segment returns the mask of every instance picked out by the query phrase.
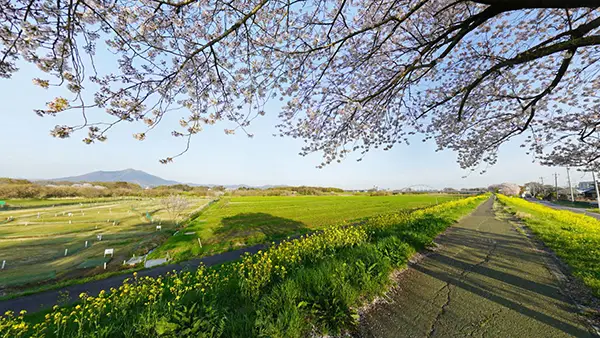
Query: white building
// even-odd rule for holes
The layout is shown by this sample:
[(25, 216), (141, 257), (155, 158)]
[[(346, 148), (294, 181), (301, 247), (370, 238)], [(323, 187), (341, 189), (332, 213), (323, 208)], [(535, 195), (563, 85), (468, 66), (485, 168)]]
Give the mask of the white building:
[(593, 188), (595, 188), (594, 183), (593, 181), (586, 181), (584, 182), (579, 182), (577, 186), (577, 189), (583, 191), (583, 190), (587, 190)]

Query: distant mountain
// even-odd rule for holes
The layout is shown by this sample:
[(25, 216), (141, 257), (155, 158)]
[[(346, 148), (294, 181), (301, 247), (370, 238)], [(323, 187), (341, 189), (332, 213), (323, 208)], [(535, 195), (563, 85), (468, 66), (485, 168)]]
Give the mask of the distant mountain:
[(77, 176), (58, 178), (46, 181), (87, 182), (115, 182), (120, 181), (138, 184), (143, 187), (152, 187), (162, 185), (170, 185), (179, 184), (179, 182), (170, 180), (166, 180), (139, 170), (129, 169), (116, 171), (97, 171)]
[[(143, 171), (132, 169), (124, 169), (126, 170), (114, 171), (97, 171), (77, 176), (73, 176), (60, 178), (36, 180), (39, 183), (48, 182), (115, 182), (120, 181), (138, 184), (143, 187), (152, 187), (164, 185), (186, 184), (192, 186), (214, 187), (219, 185), (215, 184), (207, 184), (185, 183), (164, 179), (147, 173)], [(287, 185), (274, 185), (252, 186), (244, 184), (221, 185), (229, 189), (237, 189), (241, 187), (250, 188), (267, 189), (277, 187), (284, 187)]]

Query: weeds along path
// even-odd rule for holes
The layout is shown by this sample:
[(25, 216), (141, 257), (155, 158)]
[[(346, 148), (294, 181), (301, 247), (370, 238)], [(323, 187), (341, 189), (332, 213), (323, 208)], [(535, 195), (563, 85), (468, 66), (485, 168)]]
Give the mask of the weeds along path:
[(561, 283), (553, 273), (550, 261), (545, 258), (544, 253), (537, 250), (526, 236), (516, 231), (510, 223), (496, 219), (493, 210), (493, 202), (491, 198), (479, 207), (473, 214), (465, 218), (436, 240), (441, 247), (418, 263), (413, 264), (394, 281), (395, 285), (384, 300), (376, 302), (362, 313), (357, 336), (363, 337), (591, 337), (591, 331), (579, 316), (577, 306), (561, 292)]

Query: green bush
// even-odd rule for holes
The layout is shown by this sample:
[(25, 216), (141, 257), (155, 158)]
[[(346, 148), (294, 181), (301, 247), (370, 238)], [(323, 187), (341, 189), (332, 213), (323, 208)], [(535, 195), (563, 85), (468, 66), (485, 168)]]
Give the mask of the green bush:
[(389, 258), (393, 266), (397, 267), (401, 267), (405, 265), (410, 257), (416, 252), (415, 248), (395, 236), (391, 236), (381, 240), (381, 241), (377, 243), (377, 249), (385, 256)]

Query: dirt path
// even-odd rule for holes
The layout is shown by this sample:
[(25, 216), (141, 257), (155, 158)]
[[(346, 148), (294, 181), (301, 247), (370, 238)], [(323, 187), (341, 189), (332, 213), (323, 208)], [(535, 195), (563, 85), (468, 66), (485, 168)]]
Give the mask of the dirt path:
[(554, 268), (544, 252), (538, 251), (526, 236), (516, 231), (510, 223), (495, 219), (491, 199), (478, 208), (472, 215), (467, 217), (435, 241), (440, 244), (439, 250), (426, 257), (420, 262), (412, 265), (398, 277), (397, 282), (385, 301), (377, 302), (362, 314), (358, 336), (367, 337), (591, 337), (592, 333), (579, 316), (577, 308), (561, 290), (562, 284), (553, 272)]

